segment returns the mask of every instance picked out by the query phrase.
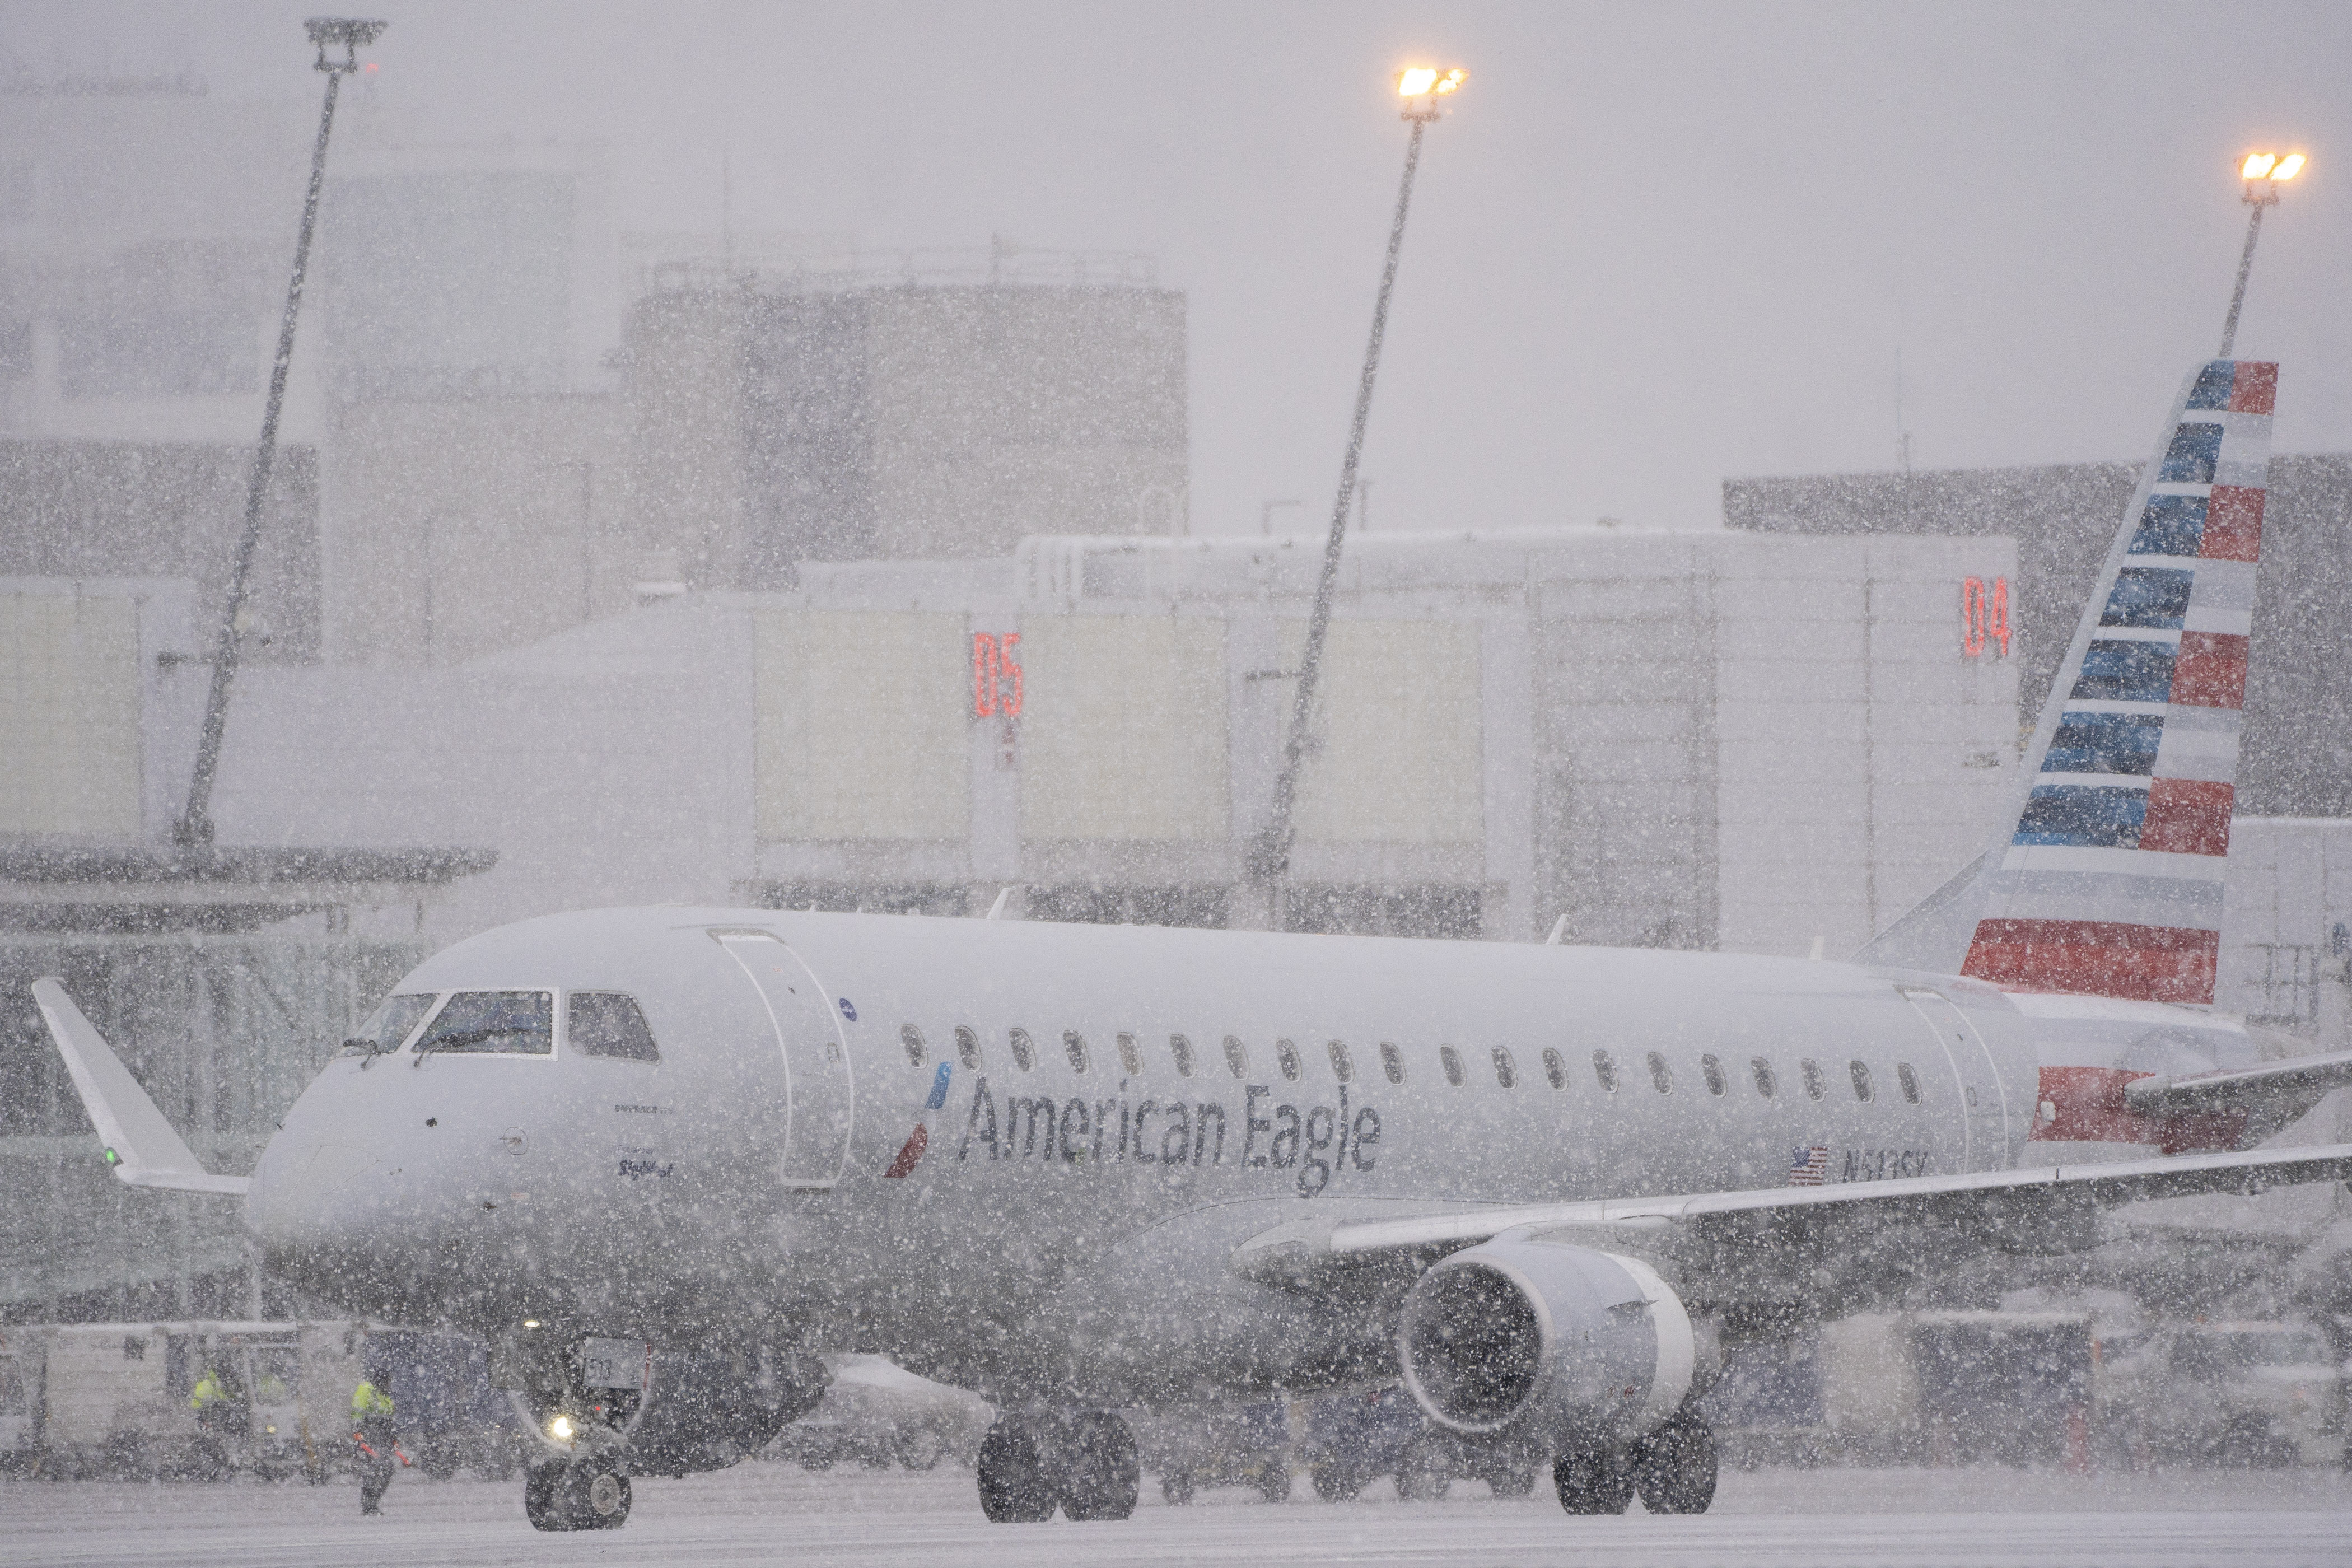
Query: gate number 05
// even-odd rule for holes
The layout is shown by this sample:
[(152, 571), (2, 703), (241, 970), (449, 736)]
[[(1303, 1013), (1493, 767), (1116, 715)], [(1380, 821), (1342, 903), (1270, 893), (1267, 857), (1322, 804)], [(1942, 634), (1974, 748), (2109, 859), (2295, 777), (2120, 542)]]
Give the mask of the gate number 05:
[(1017, 632), (999, 635), (972, 634), (973, 713), (977, 717), (1019, 718), (1024, 705), (1023, 669), (1013, 653), (1022, 637)]

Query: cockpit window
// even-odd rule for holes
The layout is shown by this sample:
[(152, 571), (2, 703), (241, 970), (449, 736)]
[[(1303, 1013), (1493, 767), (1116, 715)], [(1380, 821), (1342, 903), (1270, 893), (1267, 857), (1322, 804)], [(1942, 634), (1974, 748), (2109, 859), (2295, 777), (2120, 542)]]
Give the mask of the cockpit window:
[(460, 992), (451, 997), (414, 1047), (416, 1056), (442, 1053), (552, 1055), (552, 993), (542, 991)]
[[(584, 1056), (652, 1062), (659, 1059), (658, 1050), (642, 1012), (632, 997), (616, 992), (571, 992), (566, 1005), (570, 1047)], [(919, 1051), (921, 1042), (919, 1031), (909, 1050)]]
[(341, 1054), (365, 1056), (397, 1051), (432, 1007), (436, 998), (434, 993), (398, 994), (386, 998), (355, 1034), (342, 1041)]

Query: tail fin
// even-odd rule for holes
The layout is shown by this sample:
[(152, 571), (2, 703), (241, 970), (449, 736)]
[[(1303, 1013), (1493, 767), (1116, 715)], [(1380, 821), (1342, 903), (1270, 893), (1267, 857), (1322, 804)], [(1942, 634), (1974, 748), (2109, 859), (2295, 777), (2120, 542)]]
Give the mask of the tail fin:
[(2198, 1004), (2212, 1001), (2276, 377), (2273, 363), (2216, 360), (2193, 372), (2174, 407), (2163, 444), (2143, 477), (2054, 683), (2027, 760), (2030, 789), (2011, 842), (1985, 880), (1986, 896), (1961, 972), (2011, 989)]
[(227, 1195), (242, 1195), (248, 1190), (247, 1177), (214, 1174), (206, 1171), (56, 979), (44, 979), (33, 984), (34, 996), (104, 1146), (106, 1159), (118, 1179), (128, 1184)]

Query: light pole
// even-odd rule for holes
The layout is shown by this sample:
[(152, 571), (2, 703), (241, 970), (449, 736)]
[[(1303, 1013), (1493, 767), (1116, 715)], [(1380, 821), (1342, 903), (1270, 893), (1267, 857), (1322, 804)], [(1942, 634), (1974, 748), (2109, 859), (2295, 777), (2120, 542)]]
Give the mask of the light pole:
[[(211, 680), (189, 796), (184, 812), (173, 826), (173, 840), (184, 845), (208, 845), (214, 835), (209, 805), (238, 654), (238, 623), (257, 545), (307, 267), (321, 192), (323, 169), (341, 77), (357, 72), (356, 48), (372, 44), (388, 24), (382, 21), (320, 17), (306, 21), (307, 34), (318, 52), (314, 68), (329, 76), (295, 255), (241, 531), (232, 567), (227, 599), (215, 645)], [(343, 52), (339, 59), (329, 55), (336, 47)]]
[(2246, 185), (2242, 200), (2252, 209), (2248, 230), (2217, 358), (2231, 358), (2240, 315), (2265, 208), (2279, 203), (2278, 184), (2296, 178), (2308, 162), (2304, 153), (2292, 153), (2283, 155), (2259, 151), (2246, 156), (2239, 171)]
[(1416, 66), (1400, 72), (1395, 84), (1402, 104), (1402, 118), (1411, 124), (1402, 181), (1348, 441), (1297, 679), (1292, 720), (1285, 742), (1267, 823), (1251, 847), (1248, 868), (1253, 877), (1267, 885), (1271, 928), (1281, 930), (1286, 923), (1285, 888), (1295, 832), (1294, 808), (1300, 771), (1313, 746), (1310, 727), (1323, 647), (1385, 329), (1423, 132), (1428, 124), (1441, 117), (1441, 100), (1459, 90), (1467, 79), (1465, 69)]

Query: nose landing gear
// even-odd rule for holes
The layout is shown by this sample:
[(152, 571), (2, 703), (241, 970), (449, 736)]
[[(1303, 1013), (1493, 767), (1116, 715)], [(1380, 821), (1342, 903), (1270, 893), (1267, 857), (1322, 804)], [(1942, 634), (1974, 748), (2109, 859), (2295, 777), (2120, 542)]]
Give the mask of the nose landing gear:
[(535, 1529), (552, 1531), (616, 1529), (626, 1523), (633, 1499), (625, 1445), (646, 1398), (646, 1348), (640, 1342), (587, 1338), (566, 1344), (564, 1336), (532, 1334), (507, 1341), (494, 1358), (493, 1377), (504, 1373), (518, 1411), (539, 1436), (538, 1451), (525, 1466), (523, 1505), (526, 1517)]
[(525, 1471), (524, 1506), (527, 1518), (535, 1529), (551, 1531), (616, 1529), (626, 1523), (632, 1500), (630, 1478), (620, 1472), (615, 1457), (610, 1453), (576, 1458), (551, 1458), (531, 1463)]

